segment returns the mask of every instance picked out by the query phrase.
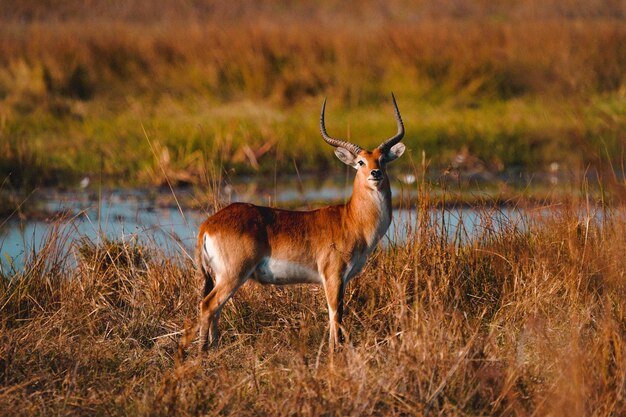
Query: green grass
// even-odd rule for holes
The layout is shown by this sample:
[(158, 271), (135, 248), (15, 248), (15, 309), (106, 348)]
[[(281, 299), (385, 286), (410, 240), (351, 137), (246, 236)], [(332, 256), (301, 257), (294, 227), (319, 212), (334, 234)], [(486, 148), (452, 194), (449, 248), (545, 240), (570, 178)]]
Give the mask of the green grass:
[[(531, 2), (490, 8), (477, 1), (461, 15), (450, 4), (437, 11), (417, 1), (391, 7), (383, 16), (374, 0), (357, 7), (369, 23), (363, 24), (346, 8), (325, 3), (314, 11), (299, 3), (288, 9), (274, 9), (271, 1), (249, 9), (255, 13), (232, 14), (237, 4), (201, 7), (204, 2), (178, 10), (168, 3), (155, 8), (133, 3), (128, 8), (137, 12), (121, 18), (121, 11), (99, 2), (91, 9), (72, 2), (56, 9), (32, 3), (8, 5), (0, 15), (0, 126), (0, 176), (18, 190), (47, 185), (73, 186), (83, 175), (96, 176), (113, 185), (162, 185), (164, 169), (174, 182), (200, 183), (206, 172), (224, 169), (229, 174), (287, 172), (296, 162), (302, 171), (324, 172), (334, 163), (332, 152), (319, 138), (317, 118), (323, 97), (329, 97), (328, 126), (332, 134), (349, 138), (371, 148), (395, 131), (388, 93), (395, 91), (407, 126), (406, 142), (414, 159), (421, 160), (423, 150), (434, 169), (445, 168), (457, 152), (467, 150), (495, 172), (510, 169), (541, 170), (558, 161), (565, 170), (604, 169), (609, 162), (618, 167), (624, 152), (626, 44), (623, 16), (610, 4), (564, 9), (551, 2), (538, 12)], [(155, 149), (150, 150), (144, 128)]]
[[(298, 106), (286, 108), (263, 102), (245, 100), (223, 104), (195, 94), (178, 98), (165, 95), (152, 102), (146, 97), (127, 98), (124, 109), (109, 110), (106, 103), (93, 102), (81, 103), (81, 116), (57, 118), (42, 110), (15, 117), (3, 127), (9, 150), (0, 164), (3, 176), (11, 174), (10, 180), (16, 187), (52, 184), (70, 184), (83, 176), (102, 177), (115, 184), (132, 186), (164, 183), (162, 167), (175, 181), (180, 176), (198, 184), (207, 170), (223, 168), (231, 174), (269, 173), (275, 170), (293, 172), (294, 160), (302, 171), (321, 172), (336, 164), (331, 148), (319, 138), (318, 117), (321, 97), (310, 99)], [(445, 167), (463, 149), (480, 158), (490, 170), (497, 172), (511, 167), (544, 170), (553, 161), (572, 171), (586, 165), (621, 158), (622, 133), (626, 128), (626, 101), (615, 95), (597, 97), (587, 103), (575, 104), (529, 98), (502, 101), (484, 100), (467, 103), (452, 98), (436, 105), (420, 98), (398, 93), (399, 100), (407, 128), (406, 142), (413, 160), (420, 160), (423, 151), (434, 166)], [(348, 109), (331, 97), (327, 118), (328, 129), (333, 135), (350, 138), (365, 147), (373, 147), (395, 132), (395, 126), (389, 102)], [(253, 160), (243, 151), (247, 147), (259, 156)], [(411, 159), (405, 158), (398, 164), (407, 168)]]

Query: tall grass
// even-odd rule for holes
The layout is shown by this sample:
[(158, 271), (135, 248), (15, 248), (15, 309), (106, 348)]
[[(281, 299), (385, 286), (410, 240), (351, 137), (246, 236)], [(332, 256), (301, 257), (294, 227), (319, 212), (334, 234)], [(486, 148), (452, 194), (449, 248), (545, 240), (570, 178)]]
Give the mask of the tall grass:
[[(2, 60), (5, 82), (26, 76), (19, 67), (24, 61), (44, 89), (62, 96), (86, 99), (120, 86), (139, 92), (171, 87), (180, 91), (197, 89), (221, 99), (244, 95), (255, 98), (271, 98), (288, 105), (308, 97), (331, 92), (355, 105), (377, 101), (388, 95), (379, 85), (396, 86), (415, 94), (436, 83), (446, 94), (483, 95), (498, 98), (507, 98), (530, 92), (566, 94), (611, 91), (623, 86), (625, 32), (622, 20), (605, 19), (574, 22), (567, 20), (498, 22), (453, 20), (428, 21), (417, 24), (390, 23), (368, 27), (368, 33), (349, 27), (337, 28), (329, 25), (321, 30), (317, 24), (300, 22), (280, 26), (271, 23), (253, 22), (220, 26), (191, 23), (142, 25), (108, 22), (84, 24), (80, 21), (61, 24), (47, 22), (26, 26), (9, 22), (3, 30), (6, 40), (2, 45)], [(26, 87), (4, 85), (4, 90)]]
[[(555, 160), (573, 167), (596, 163), (600, 158), (619, 159), (624, 147), (624, 92), (626, 68), (625, 8), (618, 2), (526, 2), (401, 2), (321, 2), (316, 8), (303, 1), (284, 8), (280, 2), (247, 3), (202, 1), (183, 6), (176, 2), (125, 2), (123, 6), (107, 2), (67, 2), (53, 6), (38, 2), (5, 2), (0, 7), (0, 134), (3, 140), (19, 141), (31, 153), (45, 157), (40, 165), (71, 182), (73, 175), (103, 174), (113, 182), (159, 183), (157, 162), (144, 143), (142, 123), (169, 154), (178, 173), (197, 181), (199, 176), (193, 168), (199, 152), (206, 151), (210, 164), (242, 173), (292, 167), (295, 159), (303, 170), (323, 170), (332, 156), (318, 139), (316, 122), (322, 97), (329, 96), (335, 134), (350, 135), (369, 146), (387, 136), (389, 91), (396, 91), (409, 131), (408, 144), (416, 151), (426, 150), (437, 165), (445, 166), (464, 145), (494, 172), (515, 166), (542, 169)], [(14, 156), (0, 154), (0, 175), (15, 174)], [(94, 154), (103, 163), (94, 165)]]
[[(25, 271), (0, 282), (0, 408), (10, 414), (290, 415), (621, 415), (626, 413), (626, 283), (623, 256), (626, 245), (626, 218), (623, 206), (597, 213), (574, 204), (527, 212), (523, 225), (501, 218), (497, 228), (487, 227), (471, 241), (445, 233), (446, 228), (427, 214), (432, 204), (425, 195), (407, 242), (376, 251), (364, 270), (347, 288), (345, 324), (350, 342), (331, 359), (326, 349), (327, 323), (323, 290), (314, 286), (273, 287), (247, 283), (224, 310), (221, 323), (223, 334), (219, 348), (200, 358), (193, 353), (181, 361), (175, 361), (178, 340), (188, 318), (195, 319), (198, 294), (190, 262), (181, 256), (167, 257), (152, 244), (139, 245), (136, 241), (83, 241), (74, 249), (75, 263), (65, 263), (63, 228), (53, 232), (43, 250), (27, 260)], [(484, 224), (488, 226), (495, 213), (484, 210)]]

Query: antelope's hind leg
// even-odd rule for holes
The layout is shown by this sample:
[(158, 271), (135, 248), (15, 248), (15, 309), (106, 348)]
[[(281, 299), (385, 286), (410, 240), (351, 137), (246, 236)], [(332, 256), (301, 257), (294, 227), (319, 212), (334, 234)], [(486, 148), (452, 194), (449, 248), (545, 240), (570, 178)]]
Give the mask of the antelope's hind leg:
[(210, 345), (216, 346), (219, 338), (218, 323), (221, 311), (224, 305), (234, 294), (241, 284), (238, 278), (220, 280), (218, 276), (216, 285), (207, 296), (203, 298), (200, 304), (200, 334), (201, 350), (206, 351)]
[(215, 286), (202, 300), (200, 304), (200, 332), (201, 350), (204, 351), (208, 350), (209, 344), (216, 346), (219, 338), (218, 322), (222, 310), (227, 301), (234, 295), (238, 288), (246, 282), (257, 266), (254, 263), (253, 266), (245, 266), (233, 272), (216, 276)]
[[(253, 221), (244, 219), (230, 219), (234, 222), (244, 222), (244, 226), (233, 226), (234, 230), (226, 229), (212, 235), (206, 232), (202, 238), (201, 249), (203, 264), (215, 275), (214, 287), (210, 288), (210, 281), (205, 281), (204, 293), (200, 304), (199, 313), (200, 350), (207, 350), (210, 342), (214, 347), (217, 343), (219, 338), (218, 323), (221, 311), (226, 302), (231, 298), (240, 286), (244, 284), (263, 259), (267, 251), (266, 237)], [(210, 227), (218, 228), (217, 224)]]
[(201, 349), (206, 349), (206, 345), (208, 345), (208, 337), (209, 323), (203, 316), (203, 303), (212, 292), (215, 287), (214, 277), (212, 277), (210, 272), (211, 270), (206, 257), (203, 251), (204, 247), (198, 247), (195, 254), (196, 268), (196, 277), (197, 287), (200, 291), (200, 300), (198, 321), (197, 325), (199, 330)]

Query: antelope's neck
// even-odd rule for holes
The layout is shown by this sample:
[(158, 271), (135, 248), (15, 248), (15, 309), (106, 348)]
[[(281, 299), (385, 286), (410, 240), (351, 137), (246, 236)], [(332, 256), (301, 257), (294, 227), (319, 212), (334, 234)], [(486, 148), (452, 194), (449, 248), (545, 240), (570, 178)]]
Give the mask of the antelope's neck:
[(388, 180), (386, 178), (378, 189), (372, 189), (355, 183), (352, 196), (350, 200), (347, 204), (347, 211), (355, 229), (364, 237), (368, 247), (372, 247), (376, 245), (380, 239), (386, 232), (391, 222), (392, 209), (391, 200), (391, 192)]

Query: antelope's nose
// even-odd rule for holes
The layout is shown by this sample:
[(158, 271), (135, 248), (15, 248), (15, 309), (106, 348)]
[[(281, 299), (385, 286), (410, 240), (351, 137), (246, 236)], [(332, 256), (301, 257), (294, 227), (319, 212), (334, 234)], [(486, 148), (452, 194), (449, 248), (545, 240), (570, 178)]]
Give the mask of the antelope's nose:
[(377, 169), (373, 170), (372, 169), (371, 174), (372, 178), (377, 179), (382, 179), (382, 177), (383, 175), (381, 170)]

